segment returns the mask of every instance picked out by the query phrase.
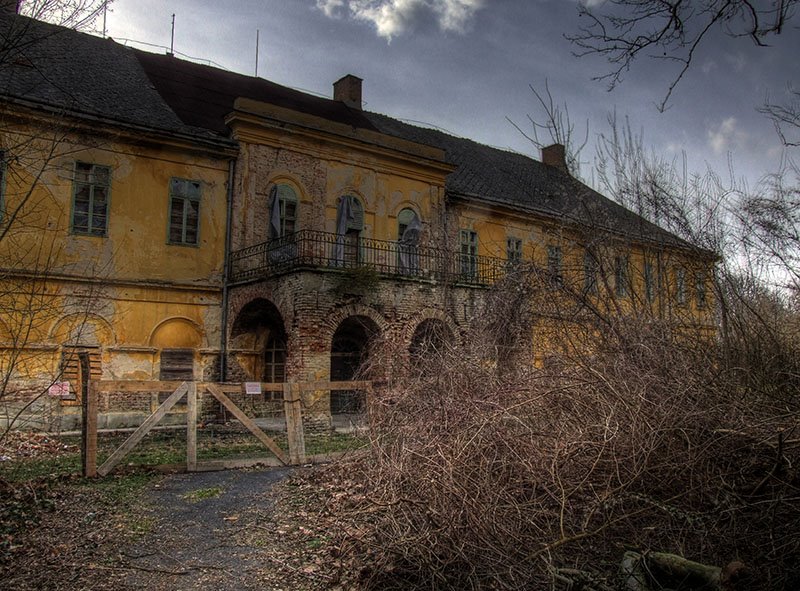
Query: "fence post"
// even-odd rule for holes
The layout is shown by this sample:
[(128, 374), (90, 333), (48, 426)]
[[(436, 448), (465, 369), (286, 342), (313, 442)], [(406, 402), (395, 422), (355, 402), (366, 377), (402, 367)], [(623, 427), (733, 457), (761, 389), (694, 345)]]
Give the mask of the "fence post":
[(80, 371), (83, 377), (82, 382), (82, 441), (81, 448), (83, 477), (97, 477), (97, 391), (96, 384), (90, 380), (90, 367), (88, 353), (83, 352), (79, 354)]
[(290, 463), (296, 465), (304, 463), (306, 458), (301, 404), (300, 389), (299, 384), (284, 383), (283, 388), (284, 406), (287, 429), (287, 437), (289, 452)]
[(187, 472), (196, 472), (197, 463), (197, 382), (191, 381), (187, 393), (187, 433), (186, 437), (187, 445)]

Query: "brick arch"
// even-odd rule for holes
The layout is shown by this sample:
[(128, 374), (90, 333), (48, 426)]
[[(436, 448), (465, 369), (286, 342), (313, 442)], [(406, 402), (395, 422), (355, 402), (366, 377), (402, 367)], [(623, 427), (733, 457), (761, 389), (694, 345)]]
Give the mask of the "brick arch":
[(458, 326), (452, 318), (444, 312), (437, 309), (427, 308), (420, 313), (414, 316), (412, 321), (404, 325), (400, 334), (404, 349), (407, 350), (418, 327), (427, 320), (437, 320), (442, 322), (450, 331), (454, 339), (454, 346), (461, 346), (461, 334)]
[(259, 299), (265, 300), (275, 307), (279, 313), (283, 321), (285, 330), (289, 333), (294, 320), (294, 312), (286, 298), (275, 297), (275, 293), (262, 283), (257, 283), (249, 287), (239, 288), (231, 292), (228, 305), (228, 322), (225, 328), (226, 332), (226, 338), (230, 339), (235, 321), (239, 316), (244, 308)]
[(322, 350), (330, 351), (334, 334), (343, 321), (351, 317), (358, 316), (363, 316), (374, 322), (378, 329), (378, 337), (382, 336), (388, 333), (390, 327), (382, 315), (375, 310), (367, 306), (356, 303), (345, 305), (328, 316), (321, 327)]

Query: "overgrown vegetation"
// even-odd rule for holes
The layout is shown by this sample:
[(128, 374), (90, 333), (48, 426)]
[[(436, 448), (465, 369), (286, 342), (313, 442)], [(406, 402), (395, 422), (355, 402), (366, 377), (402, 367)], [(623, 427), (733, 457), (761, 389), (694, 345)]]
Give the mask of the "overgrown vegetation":
[[(360, 585), (368, 589), (651, 589), (659, 586), (622, 587), (619, 568), (626, 550), (668, 553), (728, 569), (729, 588), (775, 590), (800, 588), (800, 479), (797, 468), (800, 458), (800, 349), (797, 311), (770, 297), (754, 298), (730, 307), (727, 339), (678, 330), (674, 322), (649, 315), (607, 316), (596, 327), (590, 350), (576, 346), (576, 328), (568, 322), (554, 322), (552, 291), (537, 288), (537, 277), (521, 273), (517, 285), (498, 285), (480, 322), (461, 349), (440, 349), (430, 371), (395, 383), (377, 394), (371, 417), (372, 453), (353, 466), (364, 486), (340, 514), (353, 533), (343, 541), (347, 560), (356, 560), (362, 567)], [(529, 348), (530, 326), (541, 328), (545, 323), (560, 355), (552, 357), (545, 368), (517, 365), (512, 370), (491, 354), (494, 349), (506, 357), (509, 347)]]

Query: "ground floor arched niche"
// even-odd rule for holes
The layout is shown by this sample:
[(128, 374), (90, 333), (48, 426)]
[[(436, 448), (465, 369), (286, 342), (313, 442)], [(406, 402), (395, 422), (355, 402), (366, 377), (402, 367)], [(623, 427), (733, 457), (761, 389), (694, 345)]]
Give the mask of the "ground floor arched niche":
[[(337, 328), (332, 338), (330, 360), (330, 377), (332, 381), (347, 381), (364, 377), (365, 365), (370, 356), (372, 346), (375, 342), (379, 329), (375, 322), (365, 316), (351, 316), (342, 321)], [(346, 390), (333, 390), (330, 395), (331, 415), (356, 414), (364, 412), (365, 402), (364, 392)]]
[(457, 343), (453, 332), (447, 324), (441, 320), (434, 318), (429, 318), (419, 323), (412, 336), (409, 346), (409, 358), (411, 371), (428, 373), (437, 370), (442, 364), (446, 355)]
[(231, 330), (229, 351), (235, 362), (228, 365), (228, 380), (257, 381), (273, 383), (281, 383), (286, 381), (287, 335), (282, 315), (273, 303), (263, 298), (258, 298), (246, 304), (237, 315), (233, 323)]

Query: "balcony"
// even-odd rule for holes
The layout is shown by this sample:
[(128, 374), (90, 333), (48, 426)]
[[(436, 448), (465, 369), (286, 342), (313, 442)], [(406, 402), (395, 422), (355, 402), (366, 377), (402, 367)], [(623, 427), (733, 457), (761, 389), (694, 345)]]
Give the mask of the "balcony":
[(342, 270), (358, 268), (371, 269), (384, 276), (401, 279), (414, 279), (453, 283), (479, 287), (491, 285), (504, 276), (507, 264), (505, 259), (482, 256), (467, 255), (429, 247), (403, 245), (395, 241), (386, 241), (338, 235), (333, 233), (304, 230), (287, 236), (232, 252), (230, 257), (231, 281), (235, 283), (244, 283), (267, 278), (298, 270)]

